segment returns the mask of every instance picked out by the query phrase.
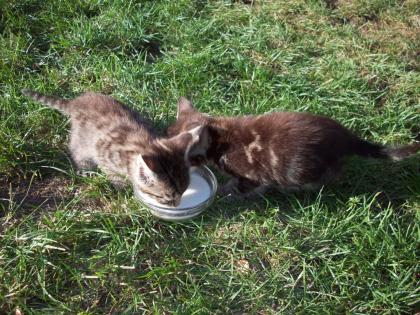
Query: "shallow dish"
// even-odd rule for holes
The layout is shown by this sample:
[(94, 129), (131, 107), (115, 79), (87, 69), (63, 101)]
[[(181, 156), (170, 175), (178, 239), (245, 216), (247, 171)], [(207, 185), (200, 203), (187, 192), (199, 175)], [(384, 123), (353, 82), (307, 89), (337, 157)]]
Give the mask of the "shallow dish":
[(217, 190), (217, 181), (214, 175), (208, 167), (193, 167), (190, 171), (191, 182), (189, 187), (186, 192), (189, 192), (191, 188), (192, 179), (198, 180), (199, 182), (203, 180), (207, 183), (209, 190), (209, 195), (202, 201), (194, 205), (188, 204), (191, 202), (184, 202), (184, 192), (182, 203), (177, 207), (171, 207), (153, 202), (142, 194), (142, 193), (136, 190), (134, 192), (137, 199), (146, 206), (147, 206), (153, 215), (161, 219), (168, 221), (181, 221), (193, 218), (197, 216), (205, 210), (214, 200)]

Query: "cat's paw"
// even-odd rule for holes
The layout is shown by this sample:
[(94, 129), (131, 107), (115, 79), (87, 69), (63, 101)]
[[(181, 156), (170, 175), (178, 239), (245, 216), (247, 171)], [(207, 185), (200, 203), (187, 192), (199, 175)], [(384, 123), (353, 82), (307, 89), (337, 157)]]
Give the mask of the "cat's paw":
[(223, 186), (219, 186), (217, 190), (217, 195), (221, 197), (226, 197), (230, 195), (234, 194), (234, 192), (231, 188), (226, 186), (227, 185), (221, 185)]
[(219, 200), (222, 200), (226, 202), (242, 202), (247, 201), (253, 199), (253, 198), (252, 194), (244, 194), (239, 192), (236, 188), (236, 186), (232, 186), (230, 183), (226, 183), (228, 184), (223, 185), (218, 188), (217, 195), (219, 196)]
[(116, 175), (108, 175), (108, 178), (111, 183), (116, 190), (119, 191), (125, 190), (128, 186), (127, 180), (124, 178), (120, 176)]
[(228, 203), (253, 203), (257, 201), (258, 201), (258, 194), (252, 194), (246, 193), (248, 194), (243, 194), (236, 192), (235, 193), (231, 193), (223, 195), (224, 196), (219, 195), (219, 201), (222, 201)]
[(85, 177), (93, 177), (97, 175), (97, 172), (92, 171), (88, 170), (77, 170), (76, 173), (78, 176)]
[(218, 187), (217, 192), (218, 195), (222, 197), (232, 195), (234, 195), (238, 193), (237, 186), (237, 180), (235, 179), (230, 179), (228, 182)]

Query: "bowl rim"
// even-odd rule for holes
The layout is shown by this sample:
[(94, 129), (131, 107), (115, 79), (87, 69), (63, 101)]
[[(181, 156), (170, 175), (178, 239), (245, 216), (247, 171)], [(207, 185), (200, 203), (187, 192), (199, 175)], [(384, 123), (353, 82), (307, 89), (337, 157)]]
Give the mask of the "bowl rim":
[(210, 188), (210, 194), (208, 198), (192, 207), (178, 208), (162, 205), (153, 204), (148, 202), (143, 199), (140, 191), (134, 190), (135, 197), (142, 203), (146, 206), (154, 211), (157, 211), (163, 214), (171, 216), (175, 216), (188, 215), (198, 214), (203, 211), (214, 201), (217, 192), (218, 184), (216, 177), (212, 171), (206, 166), (194, 166), (189, 169), (190, 174), (194, 172), (198, 173), (201, 177), (205, 179), (208, 184)]

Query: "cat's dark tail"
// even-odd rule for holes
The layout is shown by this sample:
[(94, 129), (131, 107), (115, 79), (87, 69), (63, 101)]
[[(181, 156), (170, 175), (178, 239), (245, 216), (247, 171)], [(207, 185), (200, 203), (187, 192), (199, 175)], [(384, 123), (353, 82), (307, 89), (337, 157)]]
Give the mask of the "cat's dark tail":
[(67, 109), (69, 101), (61, 98), (50, 96), (44, 95), (35, 91), (33, 91), (28, 89), (24, 89), (20, 92), (26, 96), (35, 100), (43, 104), (54, 108), (59, 110), (64, 113), (68, 113)]
[(398, 146), (394, 147), (389, 147), (371, 143), (365, 140), (361, 139), (357, 139), (357, 140), (353, 147), (354, 153), (360, 156), (374, 158), (389, 159), (395, 161), (399, 161), (404, 159), (419, 152), (420, 152), (420, 142), (414, 143), (407, 145)]

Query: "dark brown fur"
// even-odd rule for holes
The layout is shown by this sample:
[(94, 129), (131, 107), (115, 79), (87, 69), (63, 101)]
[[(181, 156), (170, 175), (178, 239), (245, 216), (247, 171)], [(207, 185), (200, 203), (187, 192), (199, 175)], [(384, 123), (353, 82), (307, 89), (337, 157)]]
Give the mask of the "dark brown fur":
[(207, 149), (201, 152), (196, 152), (190, 155), (191, 163), (196, 164), (211, 163), (234, 178), (220, 189), (223, 194), (237, 192), (246, 195), (272, 185), (288, 190), (314, 189), (330, 181), (339, 172), (344, 158), (353, 155), (376, 158), (388, 158), (394, 160), (399, 160), (420, 151), (420, 143), (394, 148), (390, 148), (368, 142), (359, 138), (337, 122), (328, 118), (304, 113), (282, 112), (256, 116), (235, 117), (231, 118), (221, 117), (212, 117), (199, 113), (187, 99), (181, 98), (178, 105), (178, 115), (177, 120), (168, 130), (168, 135), (173, 136), (200, 124), (206, 128), (201, 141)]
[(202, 128), (197, 128), (169, 139), (156, 137), (147, 123), (139, 114), (112, 98), (104, 95), (88, 92), (72, 100), (68, 100), (44, 95), (30, 90), (22, 90), (23, 94), (36, 100), (59, 110), (70, 117), (71, 126), (69, 147), (73, 160), (78, 168), (82, 170), (91, 170), (97, 166), (104, 171), (116, 187), (125, 187), (126, 179), (130, 180), (134, 188), (139, 190), (162, 203), (176, 206), (180, 201), (182, 194), (189, 185), (189, 170), (188, 153), (191, 147), (197, 140)]

